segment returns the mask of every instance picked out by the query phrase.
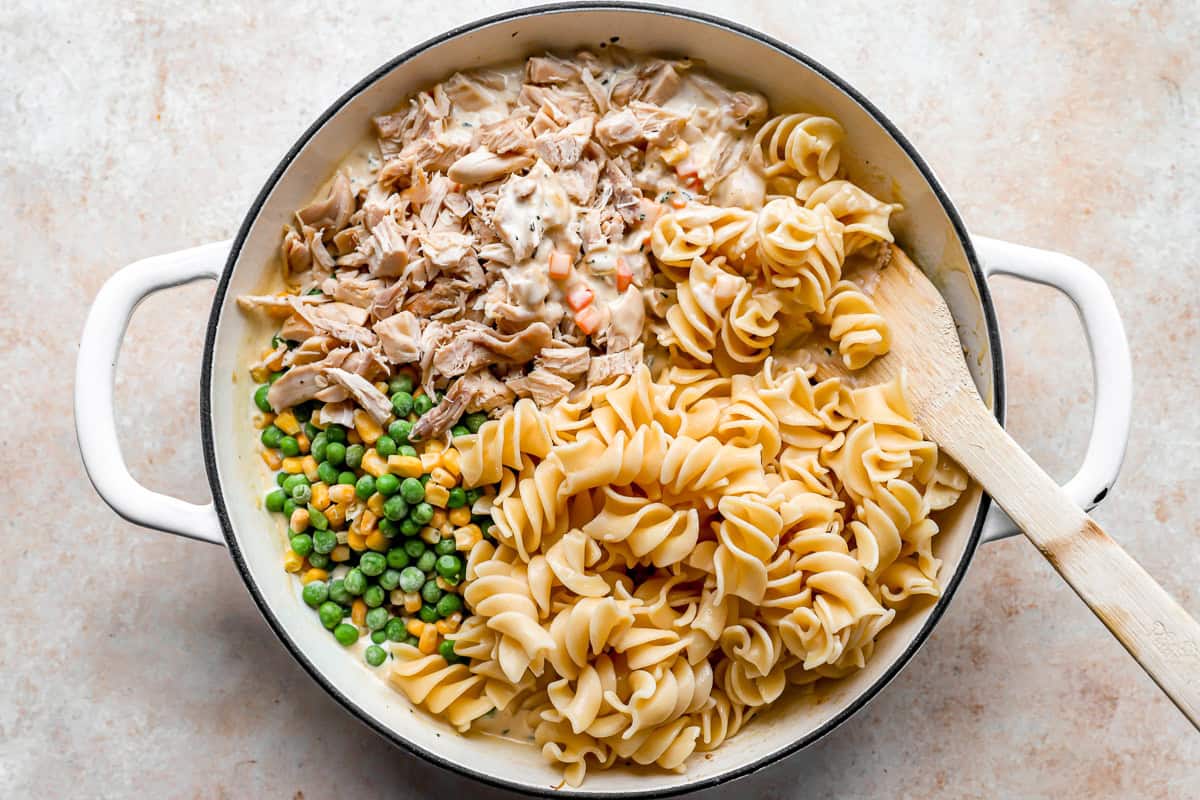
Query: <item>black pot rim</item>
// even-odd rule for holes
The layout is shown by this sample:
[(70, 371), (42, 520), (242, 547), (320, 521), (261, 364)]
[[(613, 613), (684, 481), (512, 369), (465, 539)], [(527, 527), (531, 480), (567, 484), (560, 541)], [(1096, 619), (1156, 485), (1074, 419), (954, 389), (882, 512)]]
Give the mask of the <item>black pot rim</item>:
[(244, 243), (272, 189), (307, 142), (352, 99), (389, 72), (422, 53), (454, 38), (495, 24), (550, 13), (607, 10), (664, 15), (699, 22), (744, 36), (782, 53), (813, 70), (847, 94), (874, 118), (912, 159), (950, 219), (966, 254), (983, 309), (993, 364), (993, 394), (997, 419), (1003, 424), (1005, 411), (1003, 361), (995, 311), (986, 281), (962, 219), (924, 159), (896, 126), (870, 101), (839, 76), (810, 57), (764, 33), (732, 21), (699, 12), (639, 2), (571, 2), (534, 6), (489, 16), (428, 39), (382, 65), (337, 99), (295, 142), (266, 181), (239, 228), (218, 285), (209, 317), (202, 364), (200, 410), (204, 461), (215, 508), (228, 549), (247, 588), (266, 621), (285, 647), (317, 683), (349, 712), (394, 745), (447, 770), (499, 788), (548, 797), (581, 797), (621, 800), (629, 798), (662, 798), (713, 787), (750, 775), (780, 761), (820, 739), (862, 708), (900, 672), (928, 637), (947, 608), (974, 555), (991, 500), (983, 493), (963, 557), (921, 630), (882, 676), (833, 718), (803, 738), (757, 760), (711, 778), (681, 786), (634, 792), (578, 792), (568, 788), (534, 787), (482, 773), (406, 741), (349, 698), (325, 678), (286, 631), (253, 580), (232, 529), (223, 494), (215, 454), (211, 399), (213, 364), (217, 328), (233, 270)]

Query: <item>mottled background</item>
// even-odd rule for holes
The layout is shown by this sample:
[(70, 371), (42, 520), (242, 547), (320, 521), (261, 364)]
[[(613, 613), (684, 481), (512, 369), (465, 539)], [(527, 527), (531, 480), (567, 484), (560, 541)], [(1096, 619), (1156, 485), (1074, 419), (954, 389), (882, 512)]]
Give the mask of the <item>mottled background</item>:
[[(117, 519), (93, 494), (79, 463), (71, 421), (72, 370), (85, 309), (103, 281), (122, 265), (141, 257), (230, 236), (261, 184), (293, 139), (346, 87), (403, 49), (454, 25), (509, 7), (502, 2), (333, 4), (306, 0), (283, 2), (51, 3), (11, 0), (0, 9), (0, 216), (10, 257), (0, 307), (4, 403), (0, 448), (23, 466), (0, 485), (7, 588), (0, 637), (0, 796), (297, 797), (503, 795), (440, 771), (390, 748), (324, 696), (269, 633), (223, 550), (131, 527)], [(1133, 432), (1123, 477), (1096, 517), (1187, 609), (1200, 615), (1200, 532), (1193, 497), (1200, 474), (1196, 285), (1200, 275), (1200, 6), (1193, 2), (823, 2), (708, 2), (687, 4), (767, 30), (829, 65), (878, 102), (936, 168), (972, 230), (1075, 254), (1108, 279), (1127, 323), (1137, 377)], [(910, 666), (868, 709), (809, 750), (718, 794), (775, 797), (887, 796), (1157, 798), (1200, 797), (1200, 738), (1024, 539), (983, 547), (942, 623)], [(116, 386), (124, 454), (145, 484), (198, 502), (207, 498), (198, 437), (198, 363), (211, 284), (156, 295), (140, 309), (130, 328)], [(1055, 476), (1066, 477), (1082, 455), (1092, 397), (1085, 343), (1069, 303), (1049, 290), (1000, 279), (994, 287), (1007, 348), (1011, 430)]]

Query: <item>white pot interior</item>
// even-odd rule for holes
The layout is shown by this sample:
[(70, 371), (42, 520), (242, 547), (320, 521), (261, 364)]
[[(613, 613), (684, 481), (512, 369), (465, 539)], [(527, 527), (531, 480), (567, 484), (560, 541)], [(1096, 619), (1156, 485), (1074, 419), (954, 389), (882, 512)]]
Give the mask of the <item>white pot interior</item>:
[[(285, 539), (279, 522), (262, 509), (259, 497), (269, 478), (253, 444), (257, 433), (251, 425), (248, 361), (272, 331), (236, 310), (235, 296), (278, 288), (275, 259), (282, 225), (306, 202), (351, 148), (369, 134), (372, 115), (393, 109), (410, 94), (462, 69), (521, 58), (548, 49), (598, 48), (615, 36), (627, 49), (692, 56), (736, 84), (764, 91), (775, 110), (820, 111), (838, 118), (848, 132), (842, 155), (854, 181), (883, 198), (904, 203), (905, 209), (892, 223), (900, 244), (939, 283), (957, 320), (972, 372), (983, 396), (991, 402), (993, 365), (984, 312), (959, 236), (937, 196), (905, 150), (862, 106), (816, 71), (761, 41), (699, 20), (644, 10), (573, 9), (508, 19), (443, 41), (386, 72), (352, 99), (305, 144), (271, 190), (245, 240), (222, 301), (213, 354), (211, 406), (215, 461), (229, 521), (251, 579), (281, 630), (320, 675), (364, 715), (413, 746), (479, 775), (541, 791), (560, 785), (560, 775), (535, 748), (477, 735), (466, 738), (412, 706), (328, 635), (300, 599), (296, 581), (280, 567)], [(779, 753), (821, 729), (885, 677), (928, 622), (934, 603), (904, 612), (882, 636), (871, 662), (860, 673), (811, 695), (791, 691), (716, 752), (692, 759), (687, 774), (625, 768), (591, 772), (579, 793), (643, 793), (670, 790), (712, 780)], [(974, 487), (942, 522), (936, 553), (943, 561), (943, 586), (961, 571), (980, 497)]]

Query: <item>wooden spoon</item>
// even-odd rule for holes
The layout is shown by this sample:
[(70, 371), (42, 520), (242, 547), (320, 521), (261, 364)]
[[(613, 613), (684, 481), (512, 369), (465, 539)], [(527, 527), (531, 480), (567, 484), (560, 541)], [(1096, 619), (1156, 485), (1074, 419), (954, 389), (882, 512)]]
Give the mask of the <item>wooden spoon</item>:
[(914, 419), (925, 435), (956, 460), (1011, 517), (1053, 566), (1192, 723), (1200, 729), (1200, 625), (1070, 498), (1004, 430), (983, 402), (968, 371), (953, 317), (938, 290), (900, 249), (893, 247), (891, 263), (883, 270), (873, 297), (892, 330), (891, 352), (852, 374), (838, 362), (823, 362), (816, 367), (819, 377), (850, 377), (854, 383), (887, 382), (903, 370)]

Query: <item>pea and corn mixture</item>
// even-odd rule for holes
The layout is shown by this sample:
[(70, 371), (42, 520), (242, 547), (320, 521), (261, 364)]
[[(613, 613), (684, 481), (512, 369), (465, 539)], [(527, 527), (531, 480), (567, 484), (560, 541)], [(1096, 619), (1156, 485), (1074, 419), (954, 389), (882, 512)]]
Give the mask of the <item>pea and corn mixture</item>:
[[(422, 443), (419, 450), (409, 439), (414, 423), (441, 401), (415, 388), (412, 374), (401, 373), (375, 386), (390, 396), (394, 417), (385, 428), (360, 409), (355, 412), (353, 428), (332, 424), (320, 428), (314, 400), (275, 414), (267, 400), (268, 387), (283, 373), (258, 370), (252, 377), (263, 382), (254, 393), (264, 461), (276, 474), (276, 486), (263, 498), (267, 510), (287, 517), (289, 548), (283, 557), (283, 569), (300, 577), (303, 599), (340, 644), (349, 647), (366, 634), (372, 639), (363, 656), (371, 667), (381, 666), (388, 657), (384, 642), (408, 643), (427, 654), (440, 653), (450, 664), (466, 660), (455, 654), (452, 637), (468, 612), (460, 593), (467, 551), (489, 533), (490, 515), (471, 513), (481, 499), (495, 495), (495, 487), (463, 489), (458, 451), (440, 440)], [(452, 429), (452, 435), (475, 433), (488, 417), (483, 413), (465, 414)]]

